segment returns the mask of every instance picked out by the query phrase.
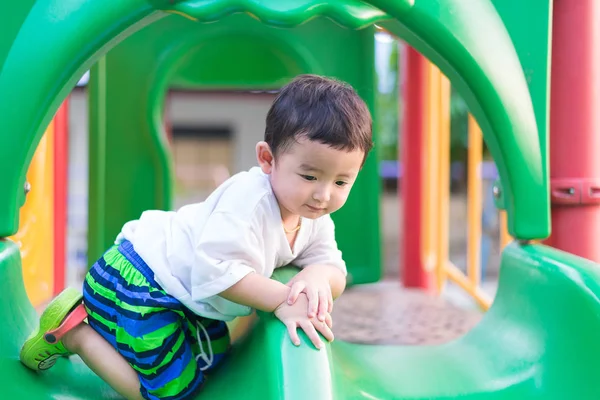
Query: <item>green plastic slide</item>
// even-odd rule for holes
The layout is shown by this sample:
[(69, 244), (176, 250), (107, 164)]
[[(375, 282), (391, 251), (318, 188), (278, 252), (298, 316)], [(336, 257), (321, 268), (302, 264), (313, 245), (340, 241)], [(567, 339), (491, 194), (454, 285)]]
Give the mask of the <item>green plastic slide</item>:
[[(596, 399), (600, 397), (600, 386), (596, 378), (600, 345), (597, 333), (600, 329), (600, 271), (594, 264), (541, 245), (520, 246), (516, 243), (509, 246), (503, 256), (499, 289), (496, 300), (479, 325), (462, 338), (444, 345), (428, 347), (404, 347), (351, 344), (336, 340), (323, 351), (315, 350), (304, 336), (302, 345), (298, 348), (292, 345), (283, 324), (268, 315), (260, 315), (259, 322), (246, 337), (237, 344), (226, 364), (210, 377), (200, 398), (215, 399), (299, 400), (310, 399), (453, 399)], [(76, 357), (59, 360), (54, 368), (42, 373), (31, 372), (19, 363), (18, 356), (20, 346), (36, 322), (36, 315), (29, 302), (22, 284), (20, 259), (17, 247), (9, 241), (0, 242), (0, 272), (5, 279), (0, 280), (0, 290), (5, 300), (0, 307), (0, 379), (3, 383), (2, 399), (108, 399), (119, 398)], [(285, 281), (292, 271), (285, 271), (279, 278)]]

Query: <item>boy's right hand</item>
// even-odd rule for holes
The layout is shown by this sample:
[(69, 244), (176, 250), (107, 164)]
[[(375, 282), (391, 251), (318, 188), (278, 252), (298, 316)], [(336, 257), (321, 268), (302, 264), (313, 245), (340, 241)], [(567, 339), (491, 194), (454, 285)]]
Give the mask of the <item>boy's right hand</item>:
[(296, 346), (300, 346), (300, 339), (297, 332), (298, 327), (302, 328), (316, 348), (321, 349), (324, 345), (317, 332), (320, 332), (329, 342), (333, 341), (334, 336), (331, 330), (332, 324), (332, 319), (328, 312), (324, 321), (320, 321), (317, 317), (309, 318), (307, 315), (308, 300), (307, 296), (302, 293), (298, 298), (295, 303), (291, 305), (286, 302), (280, 304), (274, 312), (275, 316), (284, 323), (289, 333), (291, 340)]

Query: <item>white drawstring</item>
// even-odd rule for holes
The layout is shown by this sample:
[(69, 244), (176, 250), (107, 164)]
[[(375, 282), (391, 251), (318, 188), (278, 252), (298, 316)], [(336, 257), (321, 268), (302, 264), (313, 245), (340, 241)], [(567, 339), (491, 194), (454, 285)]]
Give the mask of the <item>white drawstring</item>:
[[(197, 339), (200, 349), (200, 354), (195, 357), (196, 363), (200, 357), (206, 364), (204, 367), (200, 368), (201, 372), (211, 367), (214, 360), (214, 356), (211, 341), (208, 332), (201, 322), (197, 320), (197, 335)], [(209, 355), (208, 356), (203, 347), (202, 340), (200, 336), (200, 330), (205, 334), (206, 340), (208, 344)]]

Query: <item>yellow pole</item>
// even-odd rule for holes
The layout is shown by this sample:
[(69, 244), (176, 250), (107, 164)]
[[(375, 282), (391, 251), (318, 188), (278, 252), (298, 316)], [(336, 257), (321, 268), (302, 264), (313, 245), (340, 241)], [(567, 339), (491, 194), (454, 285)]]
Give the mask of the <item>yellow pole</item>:
[(468, 230), (467, 253), (467, 275), (471, 284), (475, 286), (479, 284), (481, 276), (480, 259), (481, 261), (480, 247), (481, 249), (482, 221), (482, 184), (481, 173), (482, 151), (483, 148), (481, 131), (473, 116), (469, 114), (468, 123), (468, 171), (467, 192)]
[(26, 201), (20, 211), (20, 224), (18, 232), (10, 238), (19, 246), (22, 260), (22, 273), (26, 291), (30, 301), (34, 307), (39, 305), (51, 298), (54, 285), (54, 217), (54, 119), (49, 125), (44, 135), (40, 141), (29, 166), (26, 179), (31, 185), (31, 190), (27, 196)]
[(489, 295), (482, 290), (480, 286), (476, 285), (472, 285), (468, 279), (455, 265), (448, 261), (447, 270), (448, 278), (454, 282), (466, 292), (475, 300), (482, 310), (487, 311), (491, 305), (492, 301)]
[(438, 242), (438, 286), (440, 293), (447, 278), (447, 270), (446, 266), (449, 258), (449, 213), (450, 191), (450, 84), (448, 79), (436, 67), (437, 93), (437, 99), (439, 106), (439, 128), (438, 132), (439, 142), (439, 208), (438, 215), (439, 219)]

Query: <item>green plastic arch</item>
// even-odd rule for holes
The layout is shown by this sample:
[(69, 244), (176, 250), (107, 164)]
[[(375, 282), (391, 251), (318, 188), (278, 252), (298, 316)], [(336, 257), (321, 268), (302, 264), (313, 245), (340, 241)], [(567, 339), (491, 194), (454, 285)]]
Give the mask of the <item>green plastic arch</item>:
[(77, 80), (105, 52), (126, 36), (165, 15), (162, 11), (175, 12), (203, 21), (212, 21), (234, 12), (248, 12), (264, 23), (281, 27), (293, 26), (323, 15), (349, 28), (360, 28), (376, 22), (407, 41), (437, 64), (450, 78), (466, 99), (483, 130), (484, 136), (497, 163), (504, 188), (510, 233), (519, 240), (546, 238), (550, 231), (547, 169), (543, 162), (531, 100), (521, 67), (509, 36), (490, 0), (468, 2), (461, 0), (372, 0), (368, 2), (350, 1), (267, 0), (259, 2), (251, 0), (200, 0), (175, 2), (164, 0), (112, 0), (94, 1), (72, 0), (24, 1), (9, 3), (0, 21), (6, 27), (6, 35), (0, 42), (0, 119), (4, 122), (0, 141), (0, 167), (5, 172), (0, 179), (0, 237), (14, 234), (18, 227), (18, 211), (24, 200), (23, 188), (27, 167), (45, 127)]
[[(213, 23), (201, 23), (174, 13), (131, 35), (111, 49), (93, 68), (88, 87), (89, 113), (95, 117), (90, 120), (90, 192), (88, 242), (87, 254), (89, 264), (98, 258), (113, 241), (123, 222), (137, 217), (146, 209), (172, 209), (171, 148), (164, 145), (164, 96), (167, 88), (206, 90), (216, 89), (251, 90), (278, 89), (297, 74), (314, 73), (335, 76), (353, 85), (372, 111), (375, 107), (374, 82), (374, 26), (351, 31), (325, 18), (317, 18), (301, 25), (283, 29), (265, 24), (250, 15), (241, 13), (230, 15)], [(380, 186), (376, 155), (374, 151), (368, 158), (344, 208), (333, 215), (337, 229), (336, 239), (343, 253), (348, 267), (349, 281), (353, 284), (376, 282), (381, 278), (381, 249), (379, 218)], [(344, 51), (330, 51), (341, 47)]]
[[(94, 150), (91, 155), (90, 172), (90, 219), (88, 251), (90, 261), (101, 255), (119, 230), (124, 220), (134, 218), (146, 209), (171, 209), (173, 176), (170, 148), (166, 143), (163, 120), (163, 109), (165, 96), (170, 85), (183, 84), (184, 88), (200, 87), (200, 78), (207, 78), (201, 67), (185, 73), (182, 83), (181, 65), (189, 61), (197, 67), (199, 58), (203, 53), (210, 61), (215, 53), (228, 49), (235, 39), (243, 38), (250, 48), (254, 42), (254, 50), (272, 50), (270, 54), (255, 64), (256, 69), (260, 63), (281, 64), (297, 73), (320, 70), (319, 63), (307, 56), (300, 43), (279, 37), (266, 37), (265, 32), (259, 32), (241, 24), (230, 28), (225, 32), (212, 23), (210, 33), (203, 29), (188, 30), (196, 24), (174, 15), (155, 22), (160, 29), (167, 31), (154, 41), (152, 46), (145, 46), (139, 42), (148, 40), (148, 36), (132, 35), (128, 42), (117, 46), (92, 69), (90, 84), (90, 145)], [(261, 89), (274, 82), (261, 82), (257, 83)], [(116, 198), (112, 192), (116, 186), (121, 194)], [(107, 163), (112, 159), (120, 160), (119, 165)], [(246, 88), (253, 88), (250, 82), (246, 81)], [(244, 69), (253, 67), (244, 62)], [(172, 36), (179, 40), (173, 45)], [(120, 183), (110, 185), (115, 179)], [(123, 170), (130, 171), (124, 177)], [(111, 81), (102, 81), (109, 76)], [(137, 152), (136, 158), (129, 156)], [(242, 88), (234, 82), (236, 88)]]

